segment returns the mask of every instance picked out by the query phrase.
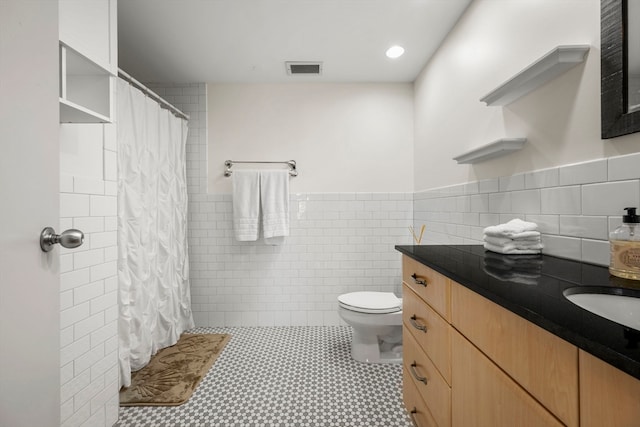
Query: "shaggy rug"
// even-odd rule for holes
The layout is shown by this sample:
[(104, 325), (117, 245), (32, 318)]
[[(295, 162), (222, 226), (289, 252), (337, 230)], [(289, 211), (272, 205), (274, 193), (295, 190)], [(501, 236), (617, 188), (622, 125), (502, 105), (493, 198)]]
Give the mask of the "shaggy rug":
[(176, 406), (185, 403), (191, 396), (200, 381), (208, 371), (231, 337), (227, 334), (183, 334), (175, 345), (160, 350), (152, 357), (148, 365), (138, 371), (132, 372), (131, 386), (120, 390), (120, 406)]

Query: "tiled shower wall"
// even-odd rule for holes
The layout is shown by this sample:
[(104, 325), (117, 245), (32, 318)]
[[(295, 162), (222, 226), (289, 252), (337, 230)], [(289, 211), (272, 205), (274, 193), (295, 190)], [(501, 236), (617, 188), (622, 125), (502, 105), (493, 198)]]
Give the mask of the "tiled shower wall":
[[(236, 242), (233, 237), (231, 195), (207, 194), (206, 84), (148, 86), (190, 116), (187, 169), (189, 189), (189, 243), (192, 307), (196, 324), (200, 326), (247, 326), (332, 325), (341, 323), (337, 314), (337, 296), (345, 291), (376, 290), (400, 293), (400, 254), (393, 248), (397, 244), (407, 244), (412, 242), (408, 228), (411, 224), (413, 197), (412, 193), (373, 193), (291, 194), (291, 234), (282, 246), (269, 246), (261, 242)], [(219, 159), (222, 173), (224, 159)], [(304, 173), (304, 165), (300, 165), (300, 173)], [(291, 189), (295, 192), (295, 180)]]
[(71, 228), (77, 228), (85, 233), (84, 243), (79, 248), (69, 249), (59, 247), (60, 259), (60, 297), (61, 427), (82, 426), (110, 427), (118, 420), (118, 359), (117, 320), (118, 316), (117, 289), (117, 172), (115, 125), (91, 124), (87, 125), (65, 124), (61, 127), (61, 141), (71, 140), (70, 147), (76, 137), (86, 147), (95, 147), (94, 152), (77, 151), (73, 155), (78, 162), (90, 164), (97, 160), (94, 176), (86, 176), (85, 171), (77, 170), (77, 174), (62, 174), (60, 178), (60, 223), (58, 232)]
[(484, 227), (505, 222), (515, 217), (538, 223), (545, 247), (543, 253), (608, 266), (609, 260), (608, 232), (620, 225), (624, 207), (640, 207), (640, 153), (636, 153), (509, 176), (417, 192), (414, 199), (414, 228), (426, 224), (424, 244), (477, 244), (482, 242), (482, 231)]

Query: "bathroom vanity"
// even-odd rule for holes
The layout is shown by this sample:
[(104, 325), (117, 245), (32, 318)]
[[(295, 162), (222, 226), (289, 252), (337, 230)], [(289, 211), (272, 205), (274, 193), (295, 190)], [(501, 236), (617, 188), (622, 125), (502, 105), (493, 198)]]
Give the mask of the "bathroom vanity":
[(522, 256), (506, 256), (485, 251), (482, 246), (443, 245), (439, 246), (395, 246), (403, 255), (403, 372), (404, 402), (417, 426), (460, 427), (479, 426), (636, 426), (640, 417), (640, 333), (586, 311), (566, 299), (562, 291), (578, 286), (607, 286), (619, 288), (640, 288), (640, 283), (610, 276), (607, 268), (544, 255)]

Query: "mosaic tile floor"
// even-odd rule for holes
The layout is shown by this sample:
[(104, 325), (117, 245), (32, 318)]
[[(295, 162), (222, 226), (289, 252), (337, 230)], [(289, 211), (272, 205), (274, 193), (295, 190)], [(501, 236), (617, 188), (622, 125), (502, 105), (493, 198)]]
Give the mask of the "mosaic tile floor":
[(233, 337), (187, 403), (177, 407), (120, 407), (118, 427), (268, 427), (273, 426), (308, 427), (350, 426), (357, 427), (407, 427), (412, 425), (402, 403), (401, 365), (377, 364), (365, 364), (354, 361), (349, 355), (351, 331), (347, 326), (323, 327), (208, 328), (197, 328), (189, 332), (210, 333), (229, 333)]

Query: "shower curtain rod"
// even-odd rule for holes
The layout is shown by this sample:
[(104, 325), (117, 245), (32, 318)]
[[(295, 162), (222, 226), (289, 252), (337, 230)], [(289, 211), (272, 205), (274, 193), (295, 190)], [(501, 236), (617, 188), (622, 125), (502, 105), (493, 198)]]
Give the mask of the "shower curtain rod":
[(186, 120), (189, 120), (189, 116), (165, 100), (157, 94), (151, 90), (143, 84), (119, 68), (118, 69), (118, 76), (122, 78), (128, 82), (135, 87), (139, 89), (148, 96), (156, 101), (163, 107), (167, 109), (175, 115)]

